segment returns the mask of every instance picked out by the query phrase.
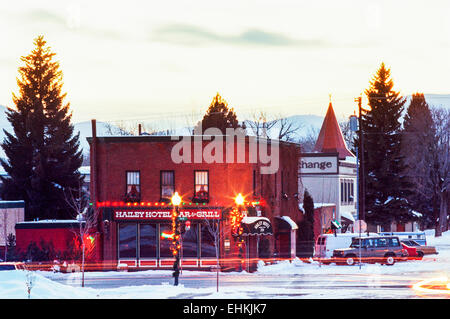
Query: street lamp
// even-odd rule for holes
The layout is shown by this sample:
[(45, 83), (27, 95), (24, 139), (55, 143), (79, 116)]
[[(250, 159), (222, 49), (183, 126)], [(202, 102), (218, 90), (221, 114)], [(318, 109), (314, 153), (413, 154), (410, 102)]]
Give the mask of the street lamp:
[(175, 260), (173, 267), (174, 273), (173, 271), (174, 282), (175, 287), (178, 285), (178, 281), (180, 270), (179, 271), (180, 265), (180, 251), (179, 253), (180, 245), (179, 241), (180, 237), (179, 212), (179, 206), (181, 203), (182, 199), (176, 191), (171, 199), (172, 204), (174, 208), (174, 211), (172, 215), (172, 228), (174, 236), (173, 237), (173, 243), (174, 247), (173, 249), (173, 253)]
[(179, 206), (182, 200), (183, 199), (179, 196), (178, 192), (175, 192), (171, 199), (172, 204), (175, 206)]
[(84, 212), (79, 212), (76, 217), (76, 219), (79, 223), (80, 231), (80, 239), (82, 243), (82, 282), (81, 286), (84, 287), (84, 274), (85, 256), (85, 240), (86, 224), (84, 229), (83, 230), (83, 225), (86, 221), (85, 215), (86, 217), (87, 208), (86, 208), (82, 211)]
[(239, 254), (238, 256), (240, 261), (239, 266), (239, 271), (242, 271), (243, 255), (243, 249), (242, 244), (243, 246), (243, 241), (241, 235), (242, 232), (240, 223), (242, 219), (242, 205), (244, 204), (245, 200), (245, 199), (240, 192), (235, 198), (235, 202), (238, 207), (238, 211), (239, 217), (238, 219), (239, 225), (237, 225), (238, 233), (237, 231), (238, 239)]
[(241, 193), (239, 193), (235, 198), (235, 202), (238, 206), (242, 206), (243, 205), (245, 200)]

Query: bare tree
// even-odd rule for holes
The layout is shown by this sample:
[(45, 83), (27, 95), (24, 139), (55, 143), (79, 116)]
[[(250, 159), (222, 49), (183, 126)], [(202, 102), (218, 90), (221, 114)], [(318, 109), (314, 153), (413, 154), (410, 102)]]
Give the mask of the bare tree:
[(218, 293), (219, 289), (219, 281), (220, 261), (219, 257), (220, 237), (220, 224), (218, 220), (212, 220), (204, 218), (204, 224), (205, 224), (209, 232), (214, 239), (215, 250), (216, 256), (216, 290)]
[(119, 121), (118, 123), (114, 124), (107, 122), (105, 124), (106, 133), (107, 135), (116, 136), (126, 136), (133, 135), (129, 130), (129, 129), (125, 123), (124, 121)]
[(35, 275), (33, 271), (27, 270), (26, 271), (26, 285), (27, 289), (28, 299), (31, 299), (31, 291), (35, 283)]
[(343, 135), (344, 140), (349, 150), (353, 150), (354, 148), (354, 134), (352, 130), (351, 132), (350, 125), (350, 121), (346, 118), (342, 118), (342, 119), (338, 121), (339, 126)]
[(308, 130), (308, 132), (306, 136), (300, 138), (298, 142), (301, 146), (302, 152), (312, 152), (316, 143), (320, 130), (311, 126)]
[(435, 192), (438, 196), (439, 200), (439, 215), (435, 230), (435, 236), (441, 236), (443, 231), (448, 230), (448, 206), (450, 182), (450, 110), (442, 107), (436, 107), (431, 109), (432, 113), (436, 137), (435, 148), (432, 152), (434, 159), (434, 167), (432, 177)]
[(75, 215), (76, 220), (79, 222), (79, 231), (75, 233), (80, 239), (82, 250), (81, 273), (82, 271), (82, 282), (81, 286), (84, 287), (84, 273), (85, 269), (86, 249), (86, 240), (88, 239), (88, 235), (91, 234), (92, 230), (96, 229), (98, 221), (99, 213), (98, 209), (95, 208), (89, 209), (89, 195), (87, 191), (81, 186), (76, 189), (64, 189), (65, 200), (72, 209)]
[(279, 124), (280, 127), (278, 133), (278, 139), (281, 140), (288, 141), (286, 142), (294, 141), (294, 134), (303, 127), (303, 123), (296, 123), (288, 118), (281, 115), (279, 115), (276, 120)]
[(295, 133), (303, 127), (303, 123), (297, 123), (291, 119), (281, 114), (278, 114), (270, 116), (264, 111), (254, 111), (251, 115), (251, 119), (244, 121), (245, 125), (251, 129), (254, 135), (258, 137), (271, 138), (277, 138), (278, 140), (289, 141), (295, 141)]
[(203, 115), (201, 111), (199, 110), (193, 110), (185, 116), (185, 123), (189, 132), (190, 135), (194, 135), (194, 129), (198, 124), (201, 120)]
[(255, 136), (260, 137), (268, 138), (268, 132), (276, 125), (276, 121), (273, 119), (269, 119), (267, 112), (263, 111), (253, 111), (251, 115), (251, 119), (249, 120), (244, 121), (245, 125), (250, 128)]

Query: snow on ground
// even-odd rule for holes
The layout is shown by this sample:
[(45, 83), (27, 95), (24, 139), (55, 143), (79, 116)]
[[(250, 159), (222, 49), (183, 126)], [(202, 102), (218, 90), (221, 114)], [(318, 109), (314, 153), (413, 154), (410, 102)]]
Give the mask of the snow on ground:
[[(294, 276), (305, 275), (312, 279), (311, 283), (318, 287), (310, 291), (309, 298), (370, 298), (384, 293), (384, 297), (388, 298), (397, 296), (390, 291), (381, 291), (370, 287), (363, 289), (364, 293), (357, 295), (349, 290), (341, 289), (338, 296), (333, 295), (332, 289), (334, 284), (339, 284), (339, 276), (346, 276), (367, 281), (373, 280), (375, 287), (380, 281), (395, 277), (410, 278), (416, 278), (415, 274), (425, 275), (429, 277), (444, 276), (450, 278), (450, 231), (446, 232), (441, 238), (434, 238), (434, 231), (427, 231), (428, 244), (436, 246), (439, 255), (427, 255), (420, 261), (399, 262), (392, 266), (376, 264), (369, 264), (350, 266), (322, 265), (314, 261), (307, 263), (297, 259), (291, 262), (287, 261), (272, 265), (260, 265), (256, 273), (220, 273), (221, 278), (228, 277), (251, 276), (260, 279), (290, 275)], [(79, 282), (81, 273), (68, 274), (34, 271), (34, 283), (31, 292), (31, 298), (54, 299), (62, 299), (66, 298), (77, 299), (108, 298), (145, 299), (188, 298), (211, 298), (228, 299), (254, 298), (255, 294), (261, 296), (274, 296), (278, 298), (285, 298), (290, 295), (298, 295), (299, 290), (292, 287), (271, 287), (246, 285), (244, 281), (231, 286), (222, 286), (217, 293), (215, 287), (199, 288), (193, 288), (185, 287), (182, 283), (178, 286), (172, 286), (171, 270), (151, 270), (139, 272), (140, 275), (166, 277), (168, 278), (157, 285), (126, 286), (115, 288), (96, 289), (88, 287), (84, 288), (62, 284), (53, 280), (64, 278), (68, 280), (72, 279)], [(26, 283), (27, 279), (27, 271), (0, 271), (0, 298), (6, 299), (10, 298), (21, 299), (28, 298)], [(125, 278), (136, 276), (134, 272), (94, 272), (88, 274), (90, 278), (115, 277)], [(314, 282), (316, 276), (308, 275), (326, 276), (330, 279), (330, 283)], [(206, 274), (202, 271), (182, 271), (193, 276)], [(209, 272), (208, 276), (216, 276)], [(335, 277), (337, 282), (332, 283)]]
[(412, 260), (405, 262), (397, 262), (394, 266), (390, 266), (378, 264), (365, 264), (361, 265), (361, 272), (358, 265), (350, 266), (334, 265), (336, 264), (326, 265), (320, 264), (316, 261), (313, 261), (309, 264), (297, 259), (292, 262), (286, 261), (273, 265), (258, 267), (258, 273), (272, 274), (283, 273), (290, 273), (295, 274), (300, 272), (304, 274), (317, 274), (321, 273), (338, 274), (362, 274), (367, 273), (371, 274), (375, 272), (378, 274), (404, 274), (422, 272), (428, 272), (432, 274), (444, 272), (450, 277), (450, 231), (448, 231), (438, 238), (434, 238), (434, 230), (426, 230), (427, 244), (431, 246), (435, 246), (438, 252), (438, 255), (425, 255), (422, 260)]

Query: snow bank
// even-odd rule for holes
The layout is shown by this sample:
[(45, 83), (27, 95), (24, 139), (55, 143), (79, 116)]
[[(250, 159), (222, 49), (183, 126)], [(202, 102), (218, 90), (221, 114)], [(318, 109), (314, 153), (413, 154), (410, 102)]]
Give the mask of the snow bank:
[[(31, 298), (33, 299), (37, 298), (42, 299), (58, 299), (69, 298), (76, 299), (95, 298), (96, 295), (94, 290), (90, 288), (80, 289), (82, 288), (75, 288), (55, 282), (42, 276), (41, 274), (34, 272), (33, 288), (31, 290)], [(0, 271), (0, 299), (21, 299), (28, 298), (27, 288), (26, 284), (27, 280), (26, 276), (28, 271), (18, 270), (12, 270), (10, 271)]]
[(398, 262), (393, 266), (389, 266), (378, 264), (363, 264), (360, 269), (360, 265), (349, 266), (330, 264), (332, 265), (323, 265), (316, 261), (304, 262), (298, 258), (291, 261), (283, 261), (273, 265), (265, 265), (262, 263), (259, 264), (257, 273), (262, 274), (269, 274), (273, 275), (278, 274), (318, 274), (337, 274), (368, 274), (372, 273), (383, 274), (412, 274), (418, 272), (428, 272), (431, 274), (435, 273), (450, 272), (450, 231), (445, 232), (442, 237), (434, 238), (434, 230), (427, 230), (426, 232), (428, 245), (435, 246), (439, 255), (427, 255), (421, 260), (411, 260), (404, 262)]
[[(83, 288), (79, 287), (81, 273), (68, 274), (44, 272), (33, 272), (35, 279), (31, 294), (31, 299), (99, 299), (103, 298), (114, 299), (120, 298), (131, 299), (199, 298), (204, 299), (213, 298), (225, 299), (229, 298), (238, 299), (242, 298), (251, 299), (259, 297), (274, 296), (281, 298), (292, 296), (302, 297), (299, 290), (293, 287), (286, 287), (248, 286), (240, 284), (220, 287), (220, 291), (216, 293), (216, 287), (200, 288), (188, 288), (181, 284), (177, 286), (172, 285), (172, 271), (166, 270), (150, 270), (139, 273), (151, 276), (167, 275), (167, 280), (157, 285), (126, 286), (117, 288), (99, 289), (87, 287)], [(254, 276), (262, 280), (272, 280), (278, 276), (301, 276), (305, 280), (312, 279), (308, 284), (312, 287), (304, 297), (320, 298), (330, 296), (323, 287), (327, 285), (323, 280), (315, 282), (317, 276), (302, 276), (305, 275), (328, 275), (327, 280), (333, 281), (336, 275), (351, 275), (352, 281), (365, 280), (373, 281), (375, 285), (384, 280), (389, 280), (389, 275), (401, 275), (406, 280), (416, 280), (417, 273), (424, 272), (432, 276), (445, 274), (449, 277), (450, 263), (450, 231), (445, 233), (439, 238), (434, 238), (434, 231), (426, 231), (429, 245), (435, 245), (438, 251), (439, 255), (426, 255), (423, 260), (399, 262), (392, 266), (376, 264), (369, 264), (350, 266), (322, 265), (312, 260), (305, 262), (296, 258), (292, 262), (286, 261), (271, 265), (266, 265), (262, 262), (259, 263), (257, 272), (253, 273), (240, 272), (220, 273), (220, 277), (241, 276)], [(0, 298), (28, 299), (26, 283), (27, 271), (0, 271)], [(86, 274), (89, 278), (93, 278), (124, 277), (133, 277), (137, 273), (129, 272), (91, 272)], [(363, 297), (359, 292), (340, 290), (339, 298), (354, 298), (356, 293), (358, 297)], [(66, 278), (66, 282), (73, 280), (74, 285), (69, 286), (50, 279)], [(379, 296), (380, 291), (368, 289), (366, 293), (367, 297)], [(182, 271), (194, 275), (205, 275), (202, 271)], [(387, 289), (382, 296), (389, 297), (391, 292)]]
[[(183, 285), (173, 286), (171, 278), (159, 285), (152, 285), (130, 286), (107, 289), (97, 289), (86, 287), (75, 287), (58, 283), (45, 277), (51, 274), (38, 271), (34, 273), (34, 283), (31, 292), (31, 299), (140, 299), (192, 298), (250, 298), (249, 293), (254, 293), (254, 289), (250, 288), (244, 288), (237, 292), (235, 287), (221, 287), (218, 293), (215, 287), (203, 288), (187, 288)], [(0, 271), (0, 299), (24, 299), (28, 298), (26, 282), (27, 271), (17, 270), (10, 271)], [(112, 276), (110, 272), (100, 273), (89, 273), (90, 277)], [(80, 273), (70, 274), (73, 280), (79, 281)], [(59, 276), (68, 276), (68, 274), (52, 274), (53, 279)], [(120, 273), (120, 276), (133, 276), (133, 273)], [(155, 271), (149, 271), (149, 273), (153, 273), (161, 275), (161, 272)]]

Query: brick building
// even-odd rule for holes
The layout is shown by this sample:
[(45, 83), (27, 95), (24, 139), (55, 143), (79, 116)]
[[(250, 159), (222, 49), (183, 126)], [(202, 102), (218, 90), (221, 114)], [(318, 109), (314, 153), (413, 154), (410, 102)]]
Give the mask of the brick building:
[[(161, 235), (170, 231), (172, 210), (170, 198), (177, 191), (182, 197), (182, 203), (179, 208), (182, 215), (187, 217), (191, 227), (182, 235), (182, 268), (207, 269), (216, 264), (214, 238), (207, 225), (219, 224), (219, 253), (221, 269), (236, 269), (243, 259), (247, 269), (252, 271), (260, 258), (293, 258), (295, 254), (297, 224), (303, 219), (298, 206), (298, 167), (300, 152), (298, 144), (246, 137), (240, 145), (233, 136), (232, 142), (225, 136), (214, 136), (197, 144), (188, 142), (179, 154), (183, 156), (192, 155), (193, 162), (174, 160), (174, 151), (180, 146), (179, 141), (170, 136), (143, 136), (97, 137), (95, 123), (93, 119), (93, 137), (89, 138), (91, 167), (90, 184), (91, 200), (99, 214), (100, 224), (102, 261), (105, 268), (113, 268), (125, 263), (130, 268), (171, 268), (174, 260), (169, 247), (171, 243)], [(232, 235), (229, 214), (235, 205), (234, 198), (241, 193), (246, 201), (242, 209), (246, 216), (243, 220), (244, 255), (240, 258), (236, 243), (236, 237)], [(266, 146), (271, 156), (279, 153), (271, 159), (277, 162), (278, 169), (269, 174), (262, 174), (263, 168), (269, 165), (260, 152)], [(214, 146), (213, 163), (203, 155), (198, 162), (198, 144), (204, 152)], [(236, 162), (232, 163), (228, 159), (228, 155), (232, 155)], [(261, 157), (254, 160), (255, 149)]]

